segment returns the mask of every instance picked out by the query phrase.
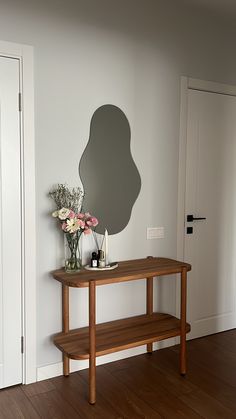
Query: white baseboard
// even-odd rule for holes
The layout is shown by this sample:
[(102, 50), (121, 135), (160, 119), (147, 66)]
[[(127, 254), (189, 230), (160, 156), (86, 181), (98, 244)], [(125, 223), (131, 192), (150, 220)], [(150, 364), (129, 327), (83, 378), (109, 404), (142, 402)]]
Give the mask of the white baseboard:
[(3, 364), (0, 364), (0, 389), (3, 388)]
[[(114, 353), (99, 357), (96, 360), (96, 365), (100, 365), (116, 361), (138, 355), (146, 353), (146, 346), (142, 346)], [(58, 363), (52, 364), (40, 367), (37, 368), (37, 381), (40, 381), (52, 378), (58, 376), (63, 375), (63, 366), (62, 361)], [(89, 368), (89, 360), (81, 360), (77, 361), (72, 359), (70, 362), (70, 372), (74, 372)], [(158, 343), (154, 343), (153, 348), (155, 350), (164, 348), (172, 346), (176, 344), (176, 339), (172, 338)]]

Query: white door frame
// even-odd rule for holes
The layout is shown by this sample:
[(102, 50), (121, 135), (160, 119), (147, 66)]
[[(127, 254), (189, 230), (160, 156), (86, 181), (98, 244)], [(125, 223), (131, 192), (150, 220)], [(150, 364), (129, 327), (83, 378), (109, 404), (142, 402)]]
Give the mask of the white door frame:
[(36, 244), (35, 195), (35, 161), (34, 138), (34, 91), (33, 68), (33, 47), (2, 41), (0, 41), (0, 56), (19, 59), (20, 65), (20, 82), (19, 91), (22, 95), (21, 130), (21, 167), (22, 221), (22, 294), (23, 298), (22, 305), (22, 326), (24, 342), (23, 365), (23, 374), (22, 381), (24, 385), (36, 381)]
[[(179, 146), (179, 161), (178, 184), (178, 201), (177, 224), (177, 256), (178, 260), (184, 260), (184, 244), (185, 210), (185, 198), (186, 176), (186, 163), (187, 141), (187, 129), (188, 107), (188, 89), (196, 90), (227, 95), (236, 96), (236, 86), (219, 83), (186, 77), (187, 76), (182, 76), (180, 86), (180, 123)], [(176, 316), (179, 316), (180, 304), (180, 297), (179, 282), (177, 279), (176, 294)]]

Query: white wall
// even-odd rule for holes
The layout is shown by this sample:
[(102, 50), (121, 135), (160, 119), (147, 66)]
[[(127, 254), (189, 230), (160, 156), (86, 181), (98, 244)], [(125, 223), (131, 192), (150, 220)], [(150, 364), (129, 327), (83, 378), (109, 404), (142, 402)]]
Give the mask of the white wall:
[[(72, 185), (79, 184), (78, 163), (87, 141), (90, 119), (95, 109), (104, 103), (112, 103), (122, 108), (130, 121), (132, 136), (131, 143), (133, 156), (142, 177), (142, 188), (127, 228), (118, 235), (112, 236), (110, 245), (113, 260), (129, 259), (152, 255), (176, 257), (176, 233), (178, 154), (180, 75), (231, 83), (236, 83), (235, 33), (228, 22), (203, 14), (197, 9), (181, 7), (181, 1), (135, 0), (93, 0), (89, 1), (77, 0), (0, 0), (0, 39), (33, 45), (35, 50), (36, 132), (36, 152), (37, 244), (37, 363), (39, 367), (61, 361), (61, 354), (50, 341), (50, 336), (61, 329), (60, 285), (50, 277), (49, 272), (59, 266), (63, 254), (62, 237), (50, 215), (52, 204), (47, 196), (48, 191), (56, 182), (66, 182)], [(98, 292), (98, 321), (142, 313), (145, 309), (144, 280), (136, 283), (101, 287)], [(83, 325), (87, 322), (87, 290), (72, 290), (72, 327)], [(173, 280), (161, 281), (159, 292), (156, 297), (159, 306), (170, 312), (175, 312), (175, 288)], [(146, 240), (146, 226), (165, 226), (166, 237), (162, 241)]]

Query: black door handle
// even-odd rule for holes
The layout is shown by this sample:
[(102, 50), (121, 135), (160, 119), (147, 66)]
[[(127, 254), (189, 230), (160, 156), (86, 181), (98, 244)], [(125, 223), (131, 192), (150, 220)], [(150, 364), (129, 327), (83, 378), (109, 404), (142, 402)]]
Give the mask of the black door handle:
[(206, 220), (206, 217), (193, 217), (192, 213), (191, 215), (187, 215), (187, 222), (192, 222), (196, 220), (196, 221), (201, 220)]

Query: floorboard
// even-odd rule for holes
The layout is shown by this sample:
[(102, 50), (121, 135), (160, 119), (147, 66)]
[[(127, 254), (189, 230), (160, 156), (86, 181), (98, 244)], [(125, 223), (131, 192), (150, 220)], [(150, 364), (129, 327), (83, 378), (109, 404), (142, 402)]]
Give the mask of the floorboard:
[(188, 364), (187, 377), (181, 377), (179, 373), (179, 346), (155, 351), (152, 355), (146, 354), (134, 357), (97, 367), (97, 403), (92, 407), (88, 402), (88, 370), (75, 373), (66, 378), (62, 376), (25, 386), (17, 386), (0, 390), (0, 419), (127, 419), (197, 419), (201, 418), (210, 419), (236, 419), (236, 329), (187, 342)]
[[(142, 418), (159, 419), (163, 417), (154, 409), (143, 399), (138, 396), (134, 391), (130, 390), (126, 383), (120, 383), (115, 376), (108, 371), (103, 367), (99, 367), (97, 373), (97, 387), (98, 391), (97, 398), (99, 399), (101, 393), (106, 400), (106, 401), (112, 404), (113, 409), (119, 413), (119, 417), (123, 418), (127, 418), (140, 419)], [(78, 374), (83, 376), (88, 383), (88, 376), (87, 371), (83, 371)]]

